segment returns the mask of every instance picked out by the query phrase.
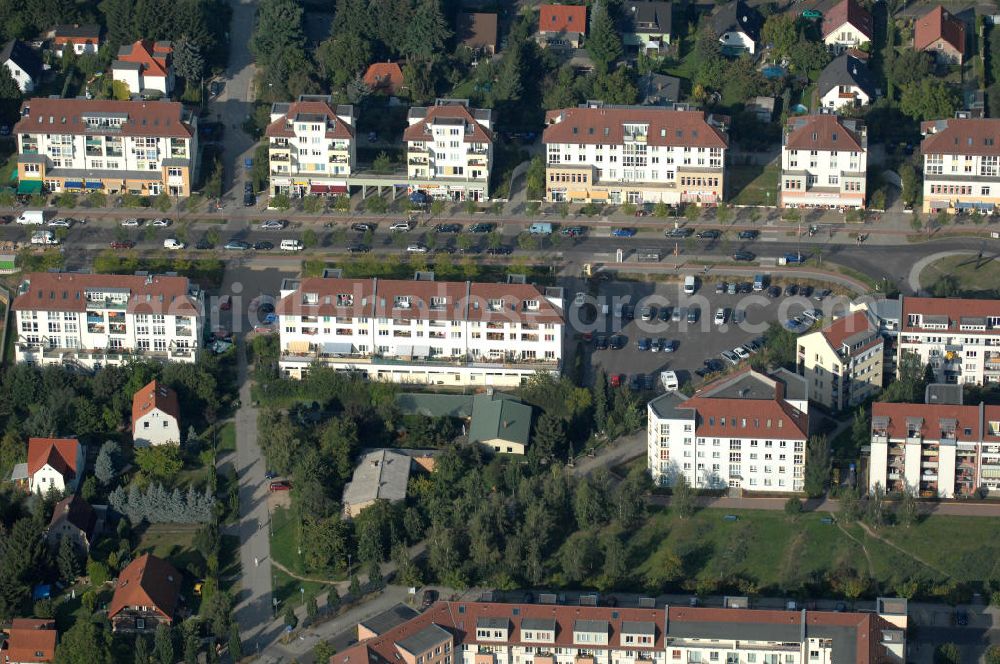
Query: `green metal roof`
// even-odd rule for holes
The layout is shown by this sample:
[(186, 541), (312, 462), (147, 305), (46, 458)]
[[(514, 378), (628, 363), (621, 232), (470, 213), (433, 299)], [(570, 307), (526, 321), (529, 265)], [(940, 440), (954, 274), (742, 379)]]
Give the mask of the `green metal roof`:
[(476, 396), (473, 408), (473, 415), (469, 433), (469, 442), (477, 442), (498, 439), (514, 442), (527, 446), (531, 427), (532, 408), (503, 393), (481, 394)]
[(42, 192), (43, 182), (40, 180), (22, 180), (18, 182), (17, 193), (20, 194), (36, 194)]
[(396, 405), (403, 413), (421, 414), (426, 416), (437, 417), (445, 416), (466, 418), (472, 416), (473, 410), (473, 395), (418, 393), (401, 393), (396, 396)]

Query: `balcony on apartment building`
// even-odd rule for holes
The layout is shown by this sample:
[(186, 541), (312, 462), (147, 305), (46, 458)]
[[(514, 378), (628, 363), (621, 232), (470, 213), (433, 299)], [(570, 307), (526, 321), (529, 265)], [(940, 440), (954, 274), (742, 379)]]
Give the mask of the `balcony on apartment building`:
[(127, 307), (127, 302), (122, 300), (104, 299), (98, 299), (88, 299), (86, 304), (89, 316), (90, 310), (120, 310), (124, 311)]
[(286, 162), (290, 161), (290, 156), (289, 152), (285, 151), (269, 151), (269, 161), (274, 162)]
[(282, 349), (280, 361), (308, 363), (318, 361), (334, 364), (338, 363), (363, 364), (381, 364), (406, 366), (425, 365), (483, 368), (500, 368), (522, 370), (556, 370), (561, 366), (558, 359), (509, 357), (463, 356), (391, 356), (356, 352), (350, 344), (343, 344), (343, 348), (333, 348), (342, 344), (325, 344), (325, 349), (316, 344), (310, 344), (308, 349)]
[(349, 157), (345, 155), (338, 155), (334, 154), (329, 156), (328, 163), (333, 164), (349, 164)]

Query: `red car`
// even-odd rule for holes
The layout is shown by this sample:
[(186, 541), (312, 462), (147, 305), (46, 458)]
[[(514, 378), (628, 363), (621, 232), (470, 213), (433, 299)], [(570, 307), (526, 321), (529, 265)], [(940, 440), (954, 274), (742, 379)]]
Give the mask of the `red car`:
[(112, 241), (109, 246), (113, 249), (130, 249), (135, 246), (134, 242), (130, 241)]
[(223, 295), (220, 300), (220, 307), (219, 305), (220, 310), (227, 310), (231, 309), (232, 305), (232, 297), (229, 295)]
[(611, 376), (610, 383), (612, 387), (619, 387), (623, 384), (624, 375), (620, 374), (615, 374)]
[(276, 491), (288, 491), (292, 488), (290, 482), (286, 481), (275, 481), (270, 483), (269, 490), (273, 492)]

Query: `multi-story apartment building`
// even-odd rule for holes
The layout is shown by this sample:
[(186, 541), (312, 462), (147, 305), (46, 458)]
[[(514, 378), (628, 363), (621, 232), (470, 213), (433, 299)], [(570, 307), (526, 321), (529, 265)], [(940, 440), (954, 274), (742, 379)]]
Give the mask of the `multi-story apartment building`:
[(329, 663), (404, 664), (645, 664), (672, 662), (734, 664), (901, 664), (905, 659), (907, 611), (906, 599), (879, 598), (875, 613), (845, 613), (804, 610), (799, 612), (737, 608), (704, 608), (696, 607), (630, 608), (473, 602), (438, 602), (425, 612), (394, 625), (330, 658)]
[(616, 106), (593, 102), (576, 107), (547, 112), (543, 141), (546, 147), (546, 199), (550, 201), (605, 202), (613, 204), (659, 202), (675, 205), (682, 203), (715, 204), (724, 197), (724, 166), (728, 140), (725, 126), (721, 118), (681, 106), (662, 108), (643, 106)]
[(164, 192), (172, 196), (188, 197), (196, 180), (199, 154), (198, 145), (197, 116), (180, 103), (165, 101), (116, 101), (77, 99), (34, 98), (22, 103), (20, 119), (14, 129), (18, 144), (18, 164), (19, 192), (34, 193), (46, 188), (50, 191), (103, 191), (108, 194), (129, 193), (141, 195), (157, 195)]
[(190, 363), (195, 361), (203, 322), (204, 298), (202, 291), (185, 277), (59, 273), (30, 273), (22, 281), (12, 305), (16, 328), (15, 359), (19, 362), (68, 365), (91, 369), (141, 358)]
[(818, 115), (798, 116), (790, 119), (782, 137), (780, 199), (780, 207), (809, 207), (864, 208), (866, 193), (867, 145), (867, 129), (861, 120), (840, 118), (833, 114), (822, 113)]
[(1000, 118), (970, 118), (967, 113), (958, 113), (959, 117), (921, 123), (921, 131), (924, 137), (920, 147), (924, 163), (923, 212), (937, 212), (943, 210), (950, 212), (974, 211), (991, 212), (1000, 201)]
[(284, 284), (276, 311), (279, 321), (281, 355), (280, 366), (287, 375), (298, 378), (315, 362), (346, 371), (362, 371), (373, 379), (422, 384), (515, 386), (534, 373), (560, 371), (563, 337), (562, 290), (558, 289), (541, 290), (532, 285), (366, 279), (311, 278)]
[(265, 133), (268, 140), (270, 187), (272, 195), (287, 194), (292, 196), (341, 194), (349, 192), (348, 179), (356, 167), (356, 121), (354, 107), (350, 105), (335, 105), (330, 96), (314, 95), (301, 95), (296, 102), (272, 104), (270, 122)]
[(407, 175), (411, 189), (424, 191), (435, 199), (486, 201), (489, 197), (490, 176), (493, 163), (493, 134), (496, 120), (492, 109), (472, 109), (466, 99), (438, 99), (432, 107), (410, 107), (408, 114), (408, 127), (403, 131), (407, 147)]
[(833, 321), (819, 330), (799, 337), (797, 341), (797, 372), (806, 379), (810, 400), (819, 403), (832, 410), (837, 411), (862, 403), (881, 389), (883, 378), (883, 356), (885, 344), (877, 326), (870, 318), (867, 310), (858, 310)]
[(868, 476), (868, 489), (873, 492), (877, 485), (887, 492), (911, 491), (922, 497), (949, 498), (972, 495), (980, 489), (1000, 491), (1000, 406), (962, 404), (962, 386), (933, 384), (928, 386), (924, 403), (873, 403)]
[(803, 378), (791, 372), (781, 370), (768, 376), (749, 369), (720, 379), (704, 387), (689, 398), (678, 392), (667, 393), (649, 402), (647, 423), (648, 465), (653, 481), (662, 486), (670, 486), (679, 475), (684, 475), (691, 486), (698, 488), (739, 488), (750, 491), (789, 492), (802, 490), (805, 464), (805, 446), (809, 431), (807, 386)]

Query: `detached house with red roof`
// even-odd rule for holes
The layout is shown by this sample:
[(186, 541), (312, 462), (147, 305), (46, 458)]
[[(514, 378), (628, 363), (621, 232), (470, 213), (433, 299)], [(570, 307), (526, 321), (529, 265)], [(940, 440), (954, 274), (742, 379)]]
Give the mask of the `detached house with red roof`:
[(862, 120), (840, 118), (830, 112), (816, 115), (791, 117), (782, 136), (780, 197), (779, 207), (865, 208), (866, 179), (868, 144), (866, 128)]
[(921, 123), (924, 183), (923, 188), (923, 209), (924, 213), (978, 211), (984, 213), (993, 212), (1000, 203), (1000, 118), (969, 118), (967, 113), (959, 113), (957, 117), (929, 121)]
[(29, 492), (45, 494), (53, 488), (60, 492), (74, 493), (79, 483), (85, 462), (84, 449), (76, 438), (30, 438), (28, 442), (28, 461), (24, 464), (16, 464), (11, 480), (26, 486)]
[(436, 199), (459, 201), (470, 200), (486, 202), (489, 198), (489, 188), (493, 157), (493, 133), (496, 121), (494, 110), (471, 108), (467, 99), (437, 99), (432, 107), (410, 107), (403, 137), (407, 145), (408, 178), (411, 190), (422, 190)]
[(108, 616), (114, 632), (153, 632), (159, 624), (172, 625), (180, 599), (181, 574), (167, 561), (146, 553), (131, 562), (119, 575), (108, 611)]
[(338, 105), (333, 103), (332, 97), (321, 95), (301, 95), (296, 102), (281, 102), (272, 105), (269, 124), (265, 132), (268, 144), (271, 195), (285, 194), (294, 197), (309, 195), (336, 195), (349, 193), (348, 178), (356, 168), (356, 123), (355, 110), (352, 105)]
[(865, 44), (871, 44), (873, 33), (873, 20), (871, 14), (855, 0), (844, 0), (834, 6), (822, 17), (822, 32), (824, 44), (838, 53), (850, 48), (859, 48)]
[(151, 93), (159, 93), (164, 96), (169, 96), (173, 91), (175, 79), (172, 60), (173, 44), (168, 41), (139, 40), (129, 45), (121, 46), (116, 59), (112, 64), (113, 80), (125, 83), (133, 95), (145, 96)]
[(61, 57), (67, 47), (77, 55), (97, 54), (102, 44), (101, 34), (102, 30), (99, 24), (73, 25), (57, 25), (45, 35), (52, 42), (52, 49), (57, 57)]
[(398, 94), (407, 88), (402, 70), (399, 63), (393, 62), (386, 62), (382, 63), (374, 63), (368, 67), (363, 77), (364, 84), (374, 92), (393, 96)]
[(40, 619), (14, 618), (8, 633), (6, 643), (0, 651), (0, 661), (4, 664), (28, 664), (49, 663), (54, 661), (58, 635), (55, 624), (52, 620)]
[(581, 48), (586, 31), (587, 15), (587, 9), (585, 5), (540, 5), (539, 10), (538, 43), (542, 48), (569, 48), (574, 49)]
[(180, 411), (176, 391), (153, 380), (134, 394), (132, 408), (132, 429), (133, 443), (135, 447), (145, 447), (166, 444), (180, 444)]
[(707, 384), (689, 398), (678, 392), (667, 392), (648, 403), (647, 440), (648, 467), (653, 481), (662, 486), (671, 486), (679, 475), (683, 475), (692, 487), (712, 489), (737, 488), (749, 491), (784, 492), (802, 491), (804, 480), (805, 446), (809, 433), (808, 386), (802, 377), (783, 369), (769, 375), (747, 369)]
[(54, 364), (91, 370), (110, 364), (123, 364), (134, 359), (143, 359), (191, 363), (197, 359), (199, 333), (203, 326), (204, 296), (200, 288), (185, 277), (64, 273), (28, 273), (22, 281), (12, 304), (16, 319), (18, 335), (15, 345), (16, 361), (43, 365)]
[(821, 404), (834, 412), (858, 405), (874, 395), (882, 388), (884, 351), (885, 345), (877, 325), (869, 316), (867, 310), (859, 310), (837, 319), (823, 326), (820, 330), (797, 337), (797, 372), (804, 377), (808, 386), (810, 400)]
[(652, 203), (714, 205), (723, 199), (725, 187), (725, 154), (728, 147), (727, 118), (679, 107), (622, 106), (591, 102), (576, 107), (553, 110), (547, 113), (543, 139), (546, 149), (546, 200), (558, 202), (600, 202), (614, 205)]
[(966, 27), (964, 22), (939, 5), (925, 15), (917, 19), (914, 28), (914, 50), (930, 52), (940, 64), (962, 64), (966, 50)]

